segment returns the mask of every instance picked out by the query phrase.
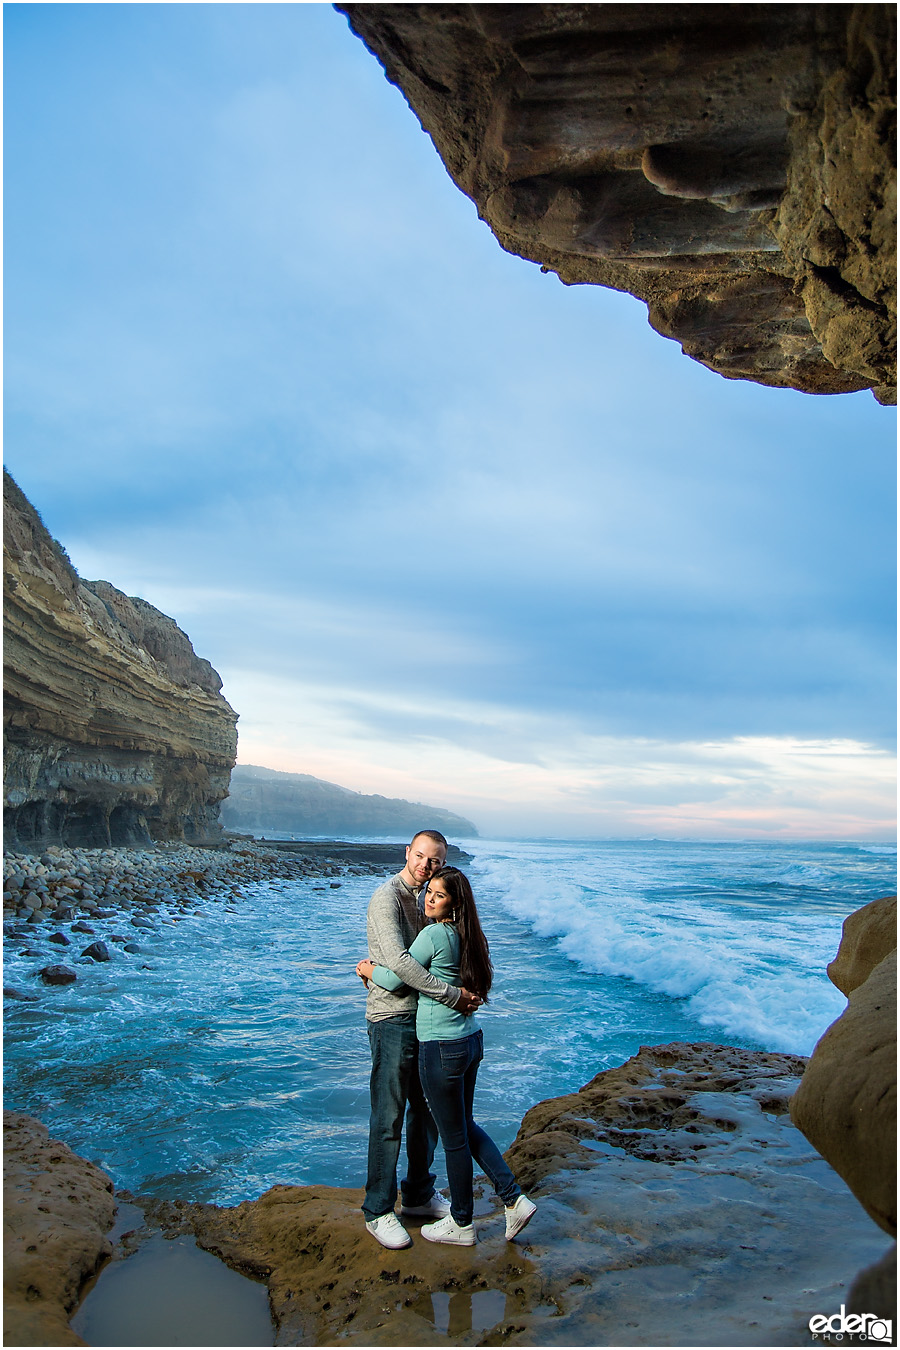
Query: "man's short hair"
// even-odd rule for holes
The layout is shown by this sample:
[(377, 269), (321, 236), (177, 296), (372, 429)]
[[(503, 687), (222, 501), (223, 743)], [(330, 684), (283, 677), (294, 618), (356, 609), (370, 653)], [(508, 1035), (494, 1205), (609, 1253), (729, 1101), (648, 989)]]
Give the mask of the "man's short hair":
[(426, 837), (438, 844), (443, 846), (445, 852), (448, 850), (449, 846), (445, 837), (439, 832), (434, 830), (426, 829), (417, 831), (410, 843), (409, 848), (420, 837)]

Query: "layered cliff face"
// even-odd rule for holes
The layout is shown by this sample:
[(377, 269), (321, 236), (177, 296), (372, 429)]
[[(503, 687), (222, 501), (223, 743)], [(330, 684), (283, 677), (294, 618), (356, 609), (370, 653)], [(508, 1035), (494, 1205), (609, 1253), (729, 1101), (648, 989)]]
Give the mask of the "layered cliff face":
[(895, 12), (893, 5), (749, 4), (363, 4), (337, 5), (403, 92), (458, 186), (471, 197), (503, 248), (556, 273), (565, 283), (592, 283), (630, 292), (647, 303), (652, 327), (681, 343), (685, 353), (723, 375), (819, 394), (872, 388), (881, 402), (895, 402), (896, 330)]
[(82, 582), (13, 480), (4, 474), (4, 824), (7, 845), (27, 848), (48, 843), (94, 846), (183, 838), (198, 841), (218, 834), (218, 803), (225, 797), (236, 752), (236, 715), (220, 693), (221, 682), (209, 663), (196, 656), (189, 640), (173, 621), (142, 600), (127, 597), (106, 582)]

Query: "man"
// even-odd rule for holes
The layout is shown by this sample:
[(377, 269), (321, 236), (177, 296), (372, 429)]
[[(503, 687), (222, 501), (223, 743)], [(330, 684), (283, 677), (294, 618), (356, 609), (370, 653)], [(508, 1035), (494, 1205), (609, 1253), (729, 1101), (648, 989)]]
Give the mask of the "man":
[(446, 861), (447, 841), (440, 832), (428, 830), (417, 833), (407, 848), (404, 869), (374, 891), (367, 913), (368, 959), (394, 971), (407, 987), (391, 993), (370, 982), (366, 1014), (372, 1059), (370, 1086), (371, 1107), (366, 1192), (363, 1209), (368, 1230), (382, 1246), (394, 1249), (409, 1246), (412, 1240), (394, 1212), (397, 1190), (397, 1169), (405, 1110), (408, 1174), (401, 1184), (402, 1214), (439, 1220), (449, 1212), (449, 1204), (434, 1191), (435, 1175), (430, 1171), (438, 1134), (421, 1089), (418, 1073), (418, 1044), (415, 1032), (416, 990), (464, 1013), (472, 1012), (482, 1001), (475, 995), (435, 978), (408, 954), (408, 948), (425, 921), (418, 902), (420, 892)]

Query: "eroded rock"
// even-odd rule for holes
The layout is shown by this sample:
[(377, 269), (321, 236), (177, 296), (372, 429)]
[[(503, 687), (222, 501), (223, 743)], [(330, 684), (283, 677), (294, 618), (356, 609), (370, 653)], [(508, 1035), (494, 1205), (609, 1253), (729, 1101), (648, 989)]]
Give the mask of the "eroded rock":
[(681, 343), (684, 352), (722, 375), (822, 394), (873, 388), (881, 401), (893, 401), (896, 380), (895, 13), (893, 5), (485, 4), (338, 4), (402, 92), (460, 188), (469, 195), (503, 247), (572, 283), (591, 283), (627, 291), (647, 302), (651, 326)]
[(476, 1248), (435, 1247), (421, 1239), (411, 1221), (412, 1247), (393, 1253), (379, 1247), (363, 1229), (360, 1191), (321, 1187), (276, 1186), (259, 1199), (226, 1210), (208, 1206), (170, 1206), (169, 1226), (196, 1234), (200, 1242), (237, 1268), (267, 1279), (281, 1344), (424, 1345), (444, 1343), (450, 1316), (456, 1344), (697, 1344), (697, 1329), (715, 1344), (801, 1344), (813, 1313), (837, 1310), (848, 1252), (857, 1260), (854, 1269), (878, 1261), (887, 1245), (838, 1178), (791, 1124), (787, 1107), (805, 1062), (794, 1056), (758, 1053), (723, 1046), (677, 1044), (645, 1048), (625, 1065), (601, 1074), (578, 1093), (540, 1104), (527, 1114), (507, 1159), (538, 1205), (538, 1213), (516, 1243), (505, 1242), (502, 1207), (485, 1188), (476, 1202)]
[(66, 1145), (51, 1139), (46, 1128), (31, 1117), (4, 1111), (4, 1344), (22, 1346), (56, 1346), (85, 1344), (69, 1329), (68, 1319), (77, 1301), (82, 1284), (108, 1256), (112, 1247), (106, 1235), (112, 1225), (115, 1211), (112, 1182), (98, 1167), (73, 1153)]
[(897, 1113), (896, 1032), (897, 966), (895, 950), (875, 967), (867, 979), (852, 990), (846, 1010), (818, 1042), (790, 1109), (795, 1124), (839, 1174), (869, 1214), (886, 1232), (896, 1236), (896, 1187)]
[(77, 974), (71, 968), (61, 964), (55, 964), (44, 967), (40, 972), (41, 978), (45, 984), (58, 986), (70, 984), (77, 981)]
[[(196, 657), (187, 636), (169, 619), (141, 600), (127, 597), (105, 582), (83, 583), (13, 480), (4, 474), (4, 825), (7, 846), (39, 847), (50, 841), (95, 847), (185, 838), (204, 840), (219, 836), (218, 803), (225, 797), (236, 752), (236, 716), (219, 691), (222, 684), (208, 662)], [(39, 909), (43, 902), (39, 890), (25, 897), (25, 906)]]
[(854, 912), (844, 921), (839, 949), (835, 958), (827, 967), (828, 978), (847, 997), (867, 979), (877, 965), (897, 947), (897, 900), (895, 895), (873, 901)]
[(101, 941), (97, 941), (92, 943), (82, 951), (81, 956), (89, 958), (96, 962), (107, 962), (111, 960), (111, 956), (108, 948), (105, 942)]

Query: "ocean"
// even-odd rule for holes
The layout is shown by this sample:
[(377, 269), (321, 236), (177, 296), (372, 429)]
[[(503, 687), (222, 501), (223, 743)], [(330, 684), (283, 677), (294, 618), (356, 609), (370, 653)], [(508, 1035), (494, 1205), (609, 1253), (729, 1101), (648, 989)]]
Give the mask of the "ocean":
[[(240, 900), (141, 936), (142, 956), (80, 966), (77, 985), (41, 990), (38, 1002), (6, 1001), (5, 1105), (38, 1116), (54, 1135), (104, 1168), (120, 1188), (157, 1197), (234, 1204), (279, 1183), (360, 1186), (364, 1183), (368, 1103), (368, 1043), (364, 1027), (364, 989), (353, 968), (365, 951), (365, 914), (374, 879), (345, 876), (338, 890), (317, 879), (252, 884)], [(495, 990), (479, 1018), (486, 1046), (476, 1097), (476, 1116), (502, 1149), (510, 1144), (527, 1109), (541, 1099), (570, 1092), (648, 1045), (684, 1039), (806, 1054), (846, 1003), (824, 974), (839, 945), (843, 918), (864, 903), (895, 890), (896, 846), (846, 843), (479, 840), (463, 843), (474, 860), (467, 866), (495, 963)], [(6, 956), (6, 981), (27, 988), (46, 961), (12, 948)], [(121, 930), (121, 919), (92, 922), (99, 938)]]

